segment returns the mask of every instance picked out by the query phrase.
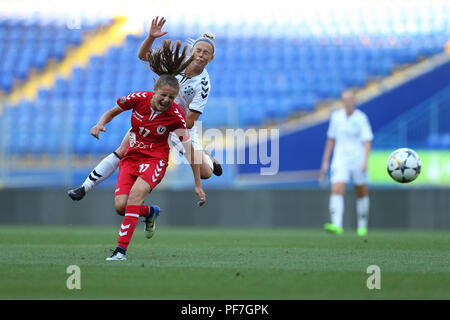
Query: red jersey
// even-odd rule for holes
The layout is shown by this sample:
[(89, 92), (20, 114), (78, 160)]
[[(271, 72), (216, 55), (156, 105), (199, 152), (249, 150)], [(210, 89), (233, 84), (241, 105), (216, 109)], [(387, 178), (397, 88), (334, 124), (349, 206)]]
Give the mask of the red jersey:
[(154, 111), (151, 107), (151, 99), (154, 93), (150, 91), (138, 91), (117, 99), (117, 104), (123, 111), (132, 109), (131, 121), (130, 142), (124, 156), (136, 155), (153, 157), (163, 159), (168, 163), (170, 148), (168, 142), (169, 133), (175, 130), (181, 141), (185, 140), (189, 135), (186, 125), (184, 112), (177, 104), (173, 103), (168, 109), (163, 112)]

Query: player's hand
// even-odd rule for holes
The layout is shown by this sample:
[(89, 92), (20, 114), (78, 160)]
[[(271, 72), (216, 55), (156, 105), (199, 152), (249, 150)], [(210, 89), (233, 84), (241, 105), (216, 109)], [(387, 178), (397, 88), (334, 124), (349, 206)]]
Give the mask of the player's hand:
[(95, 126), (91, 128), (91, 135), (97, 139), (99, 139), (99, 135), (100, 131), (105, 132), (106, 132), (106, 128), (102, 125), (97, 124), (96, 126), (95, 124)]
[(368, 162), (364, 161), (361, 168), (362, 172), (363, 172), (367, 171), (367, 163)]
[(323, 163), (320, 170), (318, 179), (320, 180), (318, 181), (324, 181), (326, 179), (327, 173), (329, 167), (328, 163)]
[(205, 204), (206, 202), (206, 195), (202, 188), (200, 187), (196, 187), (195, 190), (196, 193), (200, 199), (199, 203), (198, 201), (198, 206), (201, 206)]
[(163, 16), (159, 21), (159, 17), (158, 16), (152, 20), (151, 26), (149, 32), (149, 37), (156, 38), (162, 37), (163, 36), (169, 32), (166, 31), (162, 32), (162, 27), (163, 27), (166, 21)]

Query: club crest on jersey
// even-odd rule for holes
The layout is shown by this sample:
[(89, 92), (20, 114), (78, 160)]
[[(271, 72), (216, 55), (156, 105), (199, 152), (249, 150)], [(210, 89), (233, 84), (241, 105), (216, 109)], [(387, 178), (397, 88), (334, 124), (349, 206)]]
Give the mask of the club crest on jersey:
[(184, 92), (186, 95), (190, 95), (192, 94), (194, 90), (192, 86), (189, 85), (184, 88)]
[(120, 99), (120, 103), (125, 103), (126, 101), (126, 97), (121, 97)]
[(164, 126), (158, 126), (156, 132), (157, 130), (157, 133), (161, 135), (162, 134), (166, 131), (166, 127)]

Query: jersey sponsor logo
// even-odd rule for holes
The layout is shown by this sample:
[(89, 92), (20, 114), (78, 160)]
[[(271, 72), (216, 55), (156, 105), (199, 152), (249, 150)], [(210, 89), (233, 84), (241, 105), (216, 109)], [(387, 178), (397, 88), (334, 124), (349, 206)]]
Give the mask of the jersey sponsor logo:
[(137, 140), (136, 135), (134, 132), (130, 132), (129, 137), (130, 137), (129, 142), (129, 146), (132, 148), (145, 149), (149, 149), (151, 148), (153, 144), (148, 145), (143, 142)]
[(162, 134), (166, 131), (166, 127), (164, 126), (158, 126), (156, 132), (157, 130), (157, 133), (161, 135)]
[(138, 148), (139, 149), (148, 149), (152, 148), (152, 145), (154, 144), (145, 144), (145, 143), (140, 141), (136, 141), (133, 146), (130, 145), (130, 147)]
[(129, 137), (129, 145), (130, 147), (134, 147), (134, 146), (136, 143), (136, 134), (134, 132), (130, 132)]
[(194, 90), (192, 86), (189, 85), (184, 88), (184, 92), (186, 95), (190, 95), (192, 94)]

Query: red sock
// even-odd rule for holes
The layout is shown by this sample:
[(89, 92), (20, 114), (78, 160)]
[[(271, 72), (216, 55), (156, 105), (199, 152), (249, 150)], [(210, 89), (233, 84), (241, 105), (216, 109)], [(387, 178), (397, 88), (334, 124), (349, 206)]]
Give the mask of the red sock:
[(126, 250), (130, 242), (138, 221), (139, 216), (147, 217), (149, 212), (149, 207), (146, 205), (126, 205), (125, 216), (122, 222), (118, 240), (118, 246), (119, 246)]
[(148, 205), (142, 204), (143, 205), (139, 206), (139, 215), (143, 217), (147, 217), (149, 214), (150, 209)]
[(139, 206), (132, 206), (128, 205), (125, 211), (125, 215), (123, 220), (121, 226), (118, 239), (118, 246), (119, 246), (126, 250), (130, 242), (136, 226), (138, 222), (139, 214)]

